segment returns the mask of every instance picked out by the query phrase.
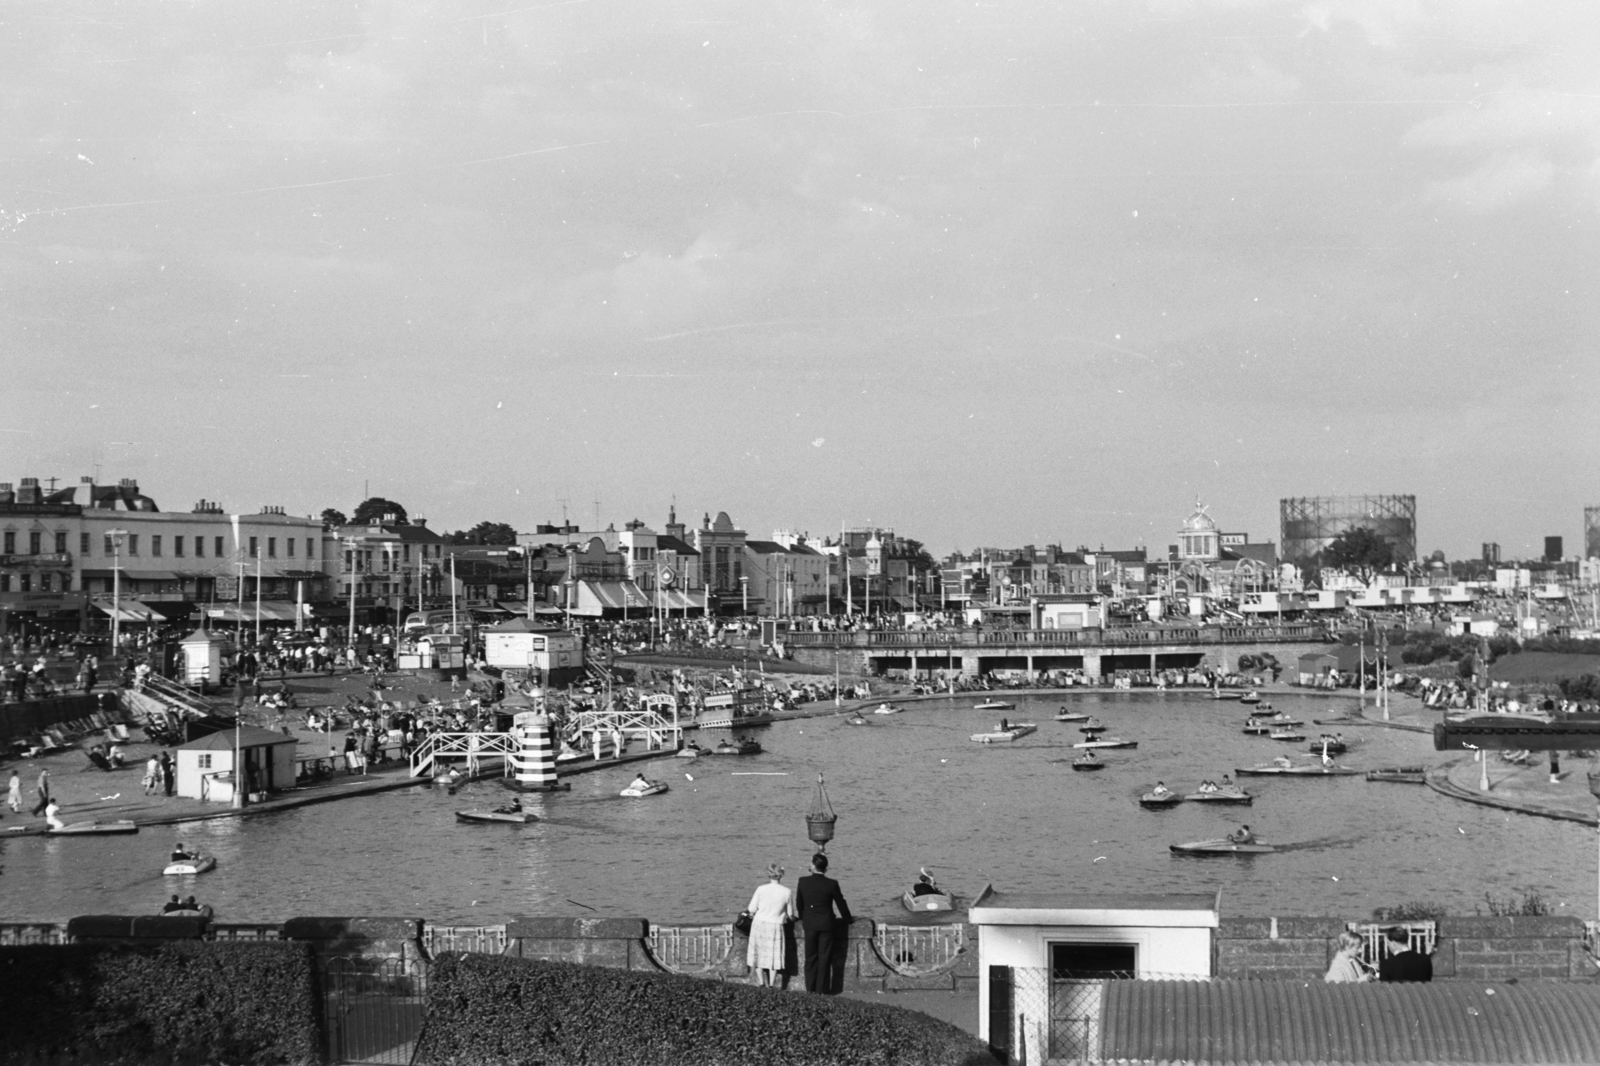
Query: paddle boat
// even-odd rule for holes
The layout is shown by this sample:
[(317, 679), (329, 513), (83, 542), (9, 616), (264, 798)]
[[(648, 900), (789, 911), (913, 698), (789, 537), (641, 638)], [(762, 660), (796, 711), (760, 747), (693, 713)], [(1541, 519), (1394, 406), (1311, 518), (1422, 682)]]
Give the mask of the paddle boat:
[(1090, 738), (1074, 744), (1074, 749), (1131, 749), (1137, 747), (1138, 742), (1114, 737), (1102, 737)]
[(1099, 759), (1091, 750), (1071, 761), (1071, 766), (1074, 771), (1097, 771), (1105, 768), (1106, 764)]
[(886, 715), (902, 713), (902, 709), (897, 706), (887, 703), (883, 703), (873, 710), (873, 713), (877, 715)]
[(1016, 706), (1014, 703), (1007, 702), (992, 698), (989, 698), (975, 705), (973, 709), (982, 711), (1012, 709)]
[(1280, 726), (1299, 727), (1305, 724), (1303, 720), (1295, 719), (1285, 713), (1279, 712), (1269, 716), (1260, 713), (1262, 709), (1258, 708), (1258, 712), (1252, 717), (1271, 725)]
[(1063, 708), (1054, 716), (1055, 721), (1068, 723), (1077, 722), (1086, 722), (1091, 716), (1086, 713), (1078, 712), (1071, 712)]
[(763, 749), (758, 742), (743, 738), (739, 738), (735, 741), (723, 740), (713, 749), (706, 754), (715, 755), (749, 755), (761, 753)]
[(69, 835), (115, 835), (137, 833), (139, 828), (133, 820), (90, 821), (65, 824), (45, 830), (46, 834), (54, 836)]
[(1170, 850), (1175, 853), (1201, 856), (1267, 854), (1277, 851), (1273, 845), (1258, 841), (1247, 843), (1241, 843), (1226, 838), (1169, 845)]
[(693, 759), (709, 754), (707, 750), (701, 747), (695, 742), (691, 740), (682, 748), (675, 753), (674, 757), (678, 758)]
[(1286, 742), (1300, 742), (1306, 739), (1305, 734), (1298, 732), (1291, 727), (1284, 726), (1273, 729), (1268, 735), (1271, 740)]
[(1213, 700), (1237, 700), (1241, 698), (1244, 693), (1234, 690), (1230, 690), (1212, 689), (1209, 698)]
[(948, 912), (954, 909), (953, 896), (940, 892), (918, 895), (909, 890), (901, 896), (902, 906), (908, 911), (919, 913)]
[(853, 726), (863, 726), (869, 724), (867, 719), (858, 712), (855, 712), (844, 718), (845, 724)]
[(214, 857), (204, 856), (196, 852), (187, 852), (180, 844), (172, 853), (167, 864), (163, 870), (163, 876), (199, 875), (214, 869), (217, 865)]
[(1037, 726), (1033, 723), (1007, 723), (1004, 729), (998, 728), (994, 731), (971, 734), (971, 739), (975, 742), (987, 744), (992, 743), (1011, 742), (1036, 731)]
[(1252, 805), (1254, 796), (1236, 786), (1219, 786), (1212, 790), (1197, 790), (1183, 797), (1189, 801), (1219, 805)]
[(1164, 786), (1160, 786), (1142, 795), (1139, 801), (1141, 807), (1148, 809), (1164, 809), (1173, 807), (1183, 802), (1183, 797)]
[(1365, 776), (1368, 781), (1417, 784), (1426, 784), (1425, 768), (1421, 766), (1384, 768), (1368, 771)]
[(619, 793), (620, 796), (632, 798), (641, 798), (667, 792), (669, 786), (664, 782), (650, 782), (640, 785), (636, 782), (625, 788)]
[(1330, 755), (1345, 754), (1348, 750), (1347, 744), (1343, 739), (1327, 734), (1323, 734), (1309, 745), (1309, 751), (1313, 754), (1321, 754), (1325, 753)]
[(1236, 768), (1235, 773), (1242, 776), (1269, 776), (1273, 775), (1294, 776), (1347, 776), (1360, 775), (1362, 771), (1339, 766), (1305, 765), (1297, 765), (1285, 766), (1276, 764), (1246, 768)]
[(1274, 727), (1254, 718), (1250, 718), (1242, 730), (1243, 733), (1250, 735), (1264, 736), (1268, 735), (1273, 731)]
[(1252, 691), (1243, 693), (1239, 698), (1241, 704), (1251, 705), (1258, 704), (1262, 701), (1259, 693)]
[(533, 812), (525, 810), (518, 805), (507, 805), (490, 809), (459, 810), (455, 812), (457, 819), (464, 822), (488, 823), (493, 822), (517, 824), (525, 824), (539, 821), (538, 817)]
[(1079, 727), (1079, 731), (1086, 734), (1092, 734), (1104, 732), (1108, 728), (1096, 718), (1091, 717)]

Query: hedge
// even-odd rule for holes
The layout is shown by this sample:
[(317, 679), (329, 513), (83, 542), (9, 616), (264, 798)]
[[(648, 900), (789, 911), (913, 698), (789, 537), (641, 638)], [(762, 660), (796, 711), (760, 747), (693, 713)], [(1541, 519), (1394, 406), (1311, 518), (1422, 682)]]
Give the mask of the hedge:
[(231, 1066), (296, 1066), (320, 1062), (320, 1018), (308, 945), (292, 943), (165, 942), (154, 944), (85, 944), (0, 947), (0, 1064), (93, 1063), (114, 1066), (186, 1066), (204, 1063)]
[(414, 1066), (516, 1066), (617, 1063), (633, 1066), (894, 1066), (973, 1066), (997, 1061), (982, 1043), (949, 1023), (897, 1007), (685, 977), (478, 954), (446, 953), (436, 958), (429, 977), (427, 1018), (416, 1048)]

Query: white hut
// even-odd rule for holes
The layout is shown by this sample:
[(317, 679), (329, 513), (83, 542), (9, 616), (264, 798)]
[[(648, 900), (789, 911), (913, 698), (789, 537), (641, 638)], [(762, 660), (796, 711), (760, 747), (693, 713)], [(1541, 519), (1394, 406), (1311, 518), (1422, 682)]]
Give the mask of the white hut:
[(264, 793), (293, 787), (296, 779), (296, 738), (253, 726), (242, 726), (237, 730), (227, 729), (190, 741), (176, 749), (176, 790), (179, 795), (197, 799), (231, 803), (234, 795), (234, 775), (236, 746), (242, 757), (250, 793)]
[(184, 658), (184, 680), (187, 684), (203, 686), (220, 685), (226, 641), (207, 630), (199, 629), (179, 642)]

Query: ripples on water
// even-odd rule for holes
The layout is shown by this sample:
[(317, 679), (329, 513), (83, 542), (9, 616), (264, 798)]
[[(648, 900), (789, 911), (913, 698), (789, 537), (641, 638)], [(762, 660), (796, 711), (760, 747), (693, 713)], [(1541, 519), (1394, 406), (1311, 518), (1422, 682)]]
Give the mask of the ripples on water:
[[(785, 864), (791, 886), (811, 854), (803, 819), (819, 769), (840, 819), (829, 854), (853, 909), (867, 915), (902, 915), (896, 901), (923, 864), (963, 897), (992, 882), (1002, 890), (1086, 892), (1222, 891), (1224, 915), (1367, 915), (1377, 906), (1424, 899), (1470, 915), (1486, 893), (1540, 892), (1562, 913), (1589, 914), (1594, 884), (1594, 835), (1580, 825), (1523, 816), (1448, 800), (1423, 787), (1365, 782), (1364, 778), (1242, 780), (1257, 797), (1254, 807), (1210, 809), (1192, 803), (1156, 813), (1139, 809), (1136, 799), (1160, 778), (1177, 791), (1303, 747), (1241, 734), (1246, 708), (1193, 695), (1136, 693), (1024, 700), (1008, 718), (1039, 723), (1038, 732), (1013, 745), (976, 745), (968, 735), (995, 725), (995, 714), (971, 710), (974, 699), (906, 704), (906, 712), (853, 728), (832, 717), (788, 722), (758, 732), (766, 754), (657, 761), (646, 772), (669, 780), (671, 792), (640, 801), (617, 797), (634, 767), (575, 776), (571, 793), (531, 799), (546, 821), (524, 827), (458, 824), (454, 809), (496, 803), (506, 794), (491, 782), (473, 784), (454, 797), (426, 788), (407, 789), (269, 815), (145, 829), (135, 837), (9, 840), (0, 854), (0, 912), (10, 919), (60, 920), (76, 914), (153, 912), (170, 892), (195, 893), (225, 920), (277, 920), (297, 914), (405, 915), (458, 924), (488, 924), (516, 915), (638, 915), (665, 922), (726, 922), (743, 906), (769, 860)], [(1340, 761), (1358, 768), (1441, 762), (1426, 734), (1345, 726), (1353, 750)], [(1109, 768), (1091, 775), (1070, 771), (1078, 727), (1050, 720), (1062, 702), (1095, 714), (1139, 749), (1101, 752)], [(1247, 821), (1263, 839), (1297, 845), (1286, 852), (1247, 859), (1173, 857), (1167, 844), (1218, 836)], [(218, 871), (189, 880), (160, 877), (167, 849), (178, 838), (219, 856)], [(1305, 720), (1336, 715), (1354, 700), (1274, 695), (1274, 706)]]

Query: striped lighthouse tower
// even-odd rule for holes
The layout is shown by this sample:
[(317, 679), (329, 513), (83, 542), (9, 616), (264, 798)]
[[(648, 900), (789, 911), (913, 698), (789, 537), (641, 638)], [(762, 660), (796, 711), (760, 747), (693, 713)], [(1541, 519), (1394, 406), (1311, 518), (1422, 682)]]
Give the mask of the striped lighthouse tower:
[(538, 711), (516, 713), (513, 720), (513, 731), (518, 738), (518, 751), (510, 757), (513, 774), (512, 786), (520, 791), (551, 791), (568, 787), (557, 783), (552, 719)]

